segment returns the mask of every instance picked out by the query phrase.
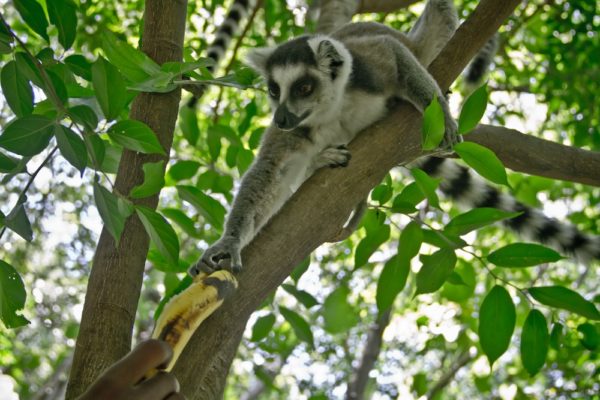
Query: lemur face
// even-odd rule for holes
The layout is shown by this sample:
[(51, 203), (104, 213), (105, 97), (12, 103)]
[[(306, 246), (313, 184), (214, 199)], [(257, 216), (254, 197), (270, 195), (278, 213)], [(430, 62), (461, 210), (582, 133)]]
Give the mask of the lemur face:
[(343, 70), (349, 70), (351, 62), (349, 58), (345, 60), (331, 40), (320, 36), (310, 38), (305, 36), (296, 39), (273, 48), (257, 49), (250, 52), (247, 58), (248, 63), (263, 75), (267, 83), (269, 98), (274, 115), (273, 122), (281, 130), (290, 131), (300, 127), (306, 127), (310, 128), (329, 121), (336, 116), (341, 107), (341, 101), (345, 84), (349, 74), (339, 74)]

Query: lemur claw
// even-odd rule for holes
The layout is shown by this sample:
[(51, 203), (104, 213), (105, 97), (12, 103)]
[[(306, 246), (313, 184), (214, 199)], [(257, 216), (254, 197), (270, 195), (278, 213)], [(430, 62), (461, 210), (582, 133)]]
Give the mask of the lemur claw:
[(189, 269), (188, 272), (191, 276), (195, 276), (203, 272), (208, 274), (218, 270), (227, 270), (235, 274), (239, 273), (242, 268), (240, 249), (239, 245), (230, 240), (224, 240), (217, 242), (206, 250), (198, 262)]

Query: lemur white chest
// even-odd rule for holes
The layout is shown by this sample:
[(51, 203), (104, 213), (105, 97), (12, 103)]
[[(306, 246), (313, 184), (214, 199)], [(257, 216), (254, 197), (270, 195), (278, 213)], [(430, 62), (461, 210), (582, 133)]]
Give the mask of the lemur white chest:
[(370, 94), (360, 91), (348, 91), (344, 98), (343, 114), (341, 116), (341, 124), (343, 129), (351, 136), (348, 140), (352, 140), (356, 134), (371, 125), (385, 116), (387, 112), (387, 97), (382, 94)]

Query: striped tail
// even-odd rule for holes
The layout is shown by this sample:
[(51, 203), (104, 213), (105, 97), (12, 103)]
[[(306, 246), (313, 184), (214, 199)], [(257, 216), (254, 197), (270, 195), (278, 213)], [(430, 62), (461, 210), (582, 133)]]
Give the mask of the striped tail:
[[(207, 67), (210, 72), (214, 73), (217, 65), (222, 61), (232, 39), (238, 32), (240, 28), (240, 22), (249, 15), (251, 11), (256, 5), (256, 0), (234, 0), (227, 13), (224, 21), (218, 28), (214, 40), (208, 45), (206, 56), (214, 61), (214, 65)], [(195, 96), (188, 101), (188, 107), (194, 107), (198, 100)]]
[(525, 238), (547, 245), (584, 263), (588, 263), (595, 259), (600, 261), (600, 237), (583, 233), (574, 226), (546, 216), (541, 212), (519, 202), (511, 196), (503, 193), (491, 186), (482, 178), (471, 170), (449, 159), (433, 157), (427, 157), (412, 164), (422, 169), (431, 176), (442, 178), (440, 189), (445, 195), (463, 205), (470, 207), (490, 207), (512, 212), (522, 212), (522, 214), (514, 218), (503, 221), (503, 224)]
[(466, 83), (469, 85), (474, 86), (481, 84), (489, 69), (498, 48), (499, 35), (496, 32), (488, 41), (472, 60), (468, 66), (464, 75)]

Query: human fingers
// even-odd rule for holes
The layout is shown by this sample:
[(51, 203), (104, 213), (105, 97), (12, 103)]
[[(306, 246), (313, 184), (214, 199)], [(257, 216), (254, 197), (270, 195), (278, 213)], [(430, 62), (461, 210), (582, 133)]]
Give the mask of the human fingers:
[(125, 357), (115, 364), (105, 372), (103, 377), (109, 381), (119, 383), (123, 385), (132, 385), (140, 381), (144, 376), (147, 371), (157, 368), (167, 363), (172, 356), (172, 350), (167, 343), (154, 339), (142, 342)]

